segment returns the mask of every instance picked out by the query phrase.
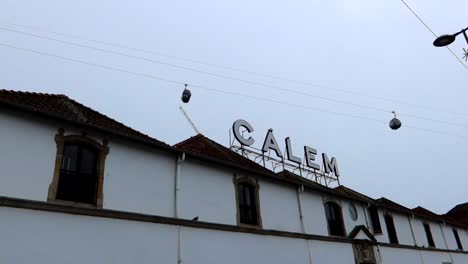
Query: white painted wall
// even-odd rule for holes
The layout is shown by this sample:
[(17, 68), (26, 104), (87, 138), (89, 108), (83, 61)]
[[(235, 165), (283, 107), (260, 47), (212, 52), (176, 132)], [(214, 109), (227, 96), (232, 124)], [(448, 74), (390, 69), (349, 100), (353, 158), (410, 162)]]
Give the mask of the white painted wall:
[(354, 257), (353, 249), (351, 244), (316, 241), (310, 240), (308, 241), (311, 253), (312, 261), (313, 264), (355, 264)]
[(42, 201), (47, 201), (48, 188), (53, 176), (56, 152), (56, 144), (54, 138), (58, 128), (51, 126), (49, 122), (42, 121), (39, 119), (30, 119), (27, 115), (23, 115), (3, 109), (0, 110), (0, 144), (1, 148), (0, 155), (0, 178), (1, 182), (0, 187), (0, 196), (5, 196)]
[[(237, 264), (239, 263), (252, 264), (264, 263), (269, 264), (283, 264), (288, 263), (309, 264), (306, 240), (268, 236), (264, 236), (240, 233), (235, 233), (207, 230), (188, 228), (183, 228), (181, 233), (183, 262), (185, 264), (217, 264), (221, 263), (226, 264)], [(332, 262), (336, 264), (341, 262)], [(330, 259), (335, 259), (335, 256)]]
[(134, 263), (177, 263), (177, 228), (174, 226), (91, 217), (9, 208), (0, 208), (0, 231), (2, 239), (0, 239), (0, 263), (20, 263), (77, 264), (88, 263), (92, 264), (103, 263), (125, 264)]
[[(446, 225), (442, 225), (442, 230), (446, 240), (447, 241), (448, 249), (456, 250), (457, 249), (457, 245), (456, 240), (453, 233), (453, 228), (450, 226)], [(460, 237), (460, 234), (459, 235)]]
[(176, 161), (176, 155), (169, 152), (146, 148), (139, 146), (119, 141), (111, 141), (109, 144), (109, 153), (106, 160), (104, 176), (104, 201), (103, 208), (110, 209), (173, 217), (174, 215), (174, 185)]
[(327, 222), (325, 214), (324, 207), (321, 194), (317, 193), (314, 193), (310, 191), (306, 191), (301, 194), (302, 210), (303, 210), (305, 231), (310, 234), (314, 234), (328, 236)]
[(399, 242), (399, 244), (406, 245), (414, 246), (415, 244), (412, 236), (410, 223), (407, 216), (401, 214), (393, 213), (392, 215), (396, 229)]
[(458, 228), (459, 235), (464, 249), (466, 252), (468, 249), (468, 229), (464, 229)]
[[(119, 140), (110, 140), (109, 145), (109, 153), (106, 160), (104, 183), (104, 208), (166, 216), (174, 216), (174, 180), (176, 167), (176, 155)], [(48, 188), (52, 178), (55, 163), (56, 145), (54, 138), (61, 124), (2, 109), (0, 113), (0, 145), (2, 149), (0, 156), (0, 181), (0, 196), (5, 196), (42, 201), (46, 201)], [(235, 171), (212, 164), (204, 163), (189, 158), (181, 165), (180, 186), (178, 197), (180, 217), (188, 219), (198, 216), (201, 221), (237, 225), (237, 212), (233, 179)], [(260, 206), (264, 228), (295, 232), (301, 232), (301, 228), (296, 190), (294, 186), (260, 179)], [(333, 199), (341, 205), (346, 230), (348, 235), (356, 225), (366, 225), (365, 205), (354, 202), (358, 213), (358, 221), (351, 220), (349, 212), (349, 201), (332, 197), (325, 197), (319, 193), (306, 189), (300, 196), (304, 218), (305, 233), (320, 235), (328, 235), (327, 225), (323, 203), (327, 199)], [(400, 244), (414, 245), (409, 224), (405, 216), (393, 213)], [(421, 219), (411, 219), (418, 246), (427, 246), (427, 241)], [(445, 248), (445, 244), (439, 224), (430, 221), (433, 237), (438, 248)], [(389, 242), (382, 209), (378, 211), (384, 235), (375, 237), (381, 242)], [(446, 226), (444, 232), (449, 248), (455, 249), (456, 245), (451, 228)], [(465, 251), (468, 247), (468, 234), (466, 230), (459, 229), (459, 234)], [(74, 131), (65, 127), (66, 134), (79, 134), (83, 131)]]
[(283, 185), (263, 180), (259, 181), (260, 187), (259, 191), (260, 195), (260, 206), (262, 215), (263, 229), (273, 229), (294, 232), (301, 232), (300, 215), (296, 190), (293, 186)]
[[(341, 202), (343, 218), (347, 235), (349, 235), (353, 230), (356, 226), (362, 225), (367, 227), (366, 219), (365, 217), (363, 207), (364, 209), (365, 205), (357, 202), (353, 202), (344, 200), (341, 200)], [(350, 208), (352, 203), (355, 206), (357, 211), (358, 217), (355, 221), (351, 218)]]
[(419, 251), (415, 250), (395, 248), (385, 247), (380, 247), (379, 250), (382, 263), (383, 264), (426, 264), (422, 262), (422, 257)]
[(187, 219), (192, 219), (198, 215), (199, 221), (221, 223), (226, 224), (237, 225), (237, 214), (234, 178), (234, 172), (224, 168), (213, 166), (209, 166), (204, 163), (201, 163), (188, 157), (181, 166), (179, 201), (180, 214), (179, 217)]
[(444, 240), (440, 226), (440, 224), (435, 222), (428, 221), (424, 221), (421, 219), (416, 217), (411, 219), (413, 229), (415, 233), (417, 244), (419, 246), (423, 246), (427, 247), (429, 246), (424, 228), (423, 223), (428, 223), (430, 226), (432, 235), (435, 243), (435, 247), (438, 248), (443, 249), (447, 249)]
[[(435, 252), (425, 251), (421, 251), (421, 253), (423, 261), (424, 264), (440, 264), (444, 262), (448, 262), (450, 263), (452, 262), (450, 257), (448, 253)], [(463, 257), (464, 262), (462, 262), (459, 264), (467, 263), (468, 259), (467, 257)], [(457, 264), (459, 263), (455, 263), (453, 264)]]

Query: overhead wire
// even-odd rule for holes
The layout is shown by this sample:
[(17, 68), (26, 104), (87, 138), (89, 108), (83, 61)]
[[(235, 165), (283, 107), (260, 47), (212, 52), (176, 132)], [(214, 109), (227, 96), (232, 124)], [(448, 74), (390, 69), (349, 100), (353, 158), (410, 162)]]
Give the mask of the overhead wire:
[[(254, 81), (234, 77), (210, 72), (166, 62), (161, 61), (114, 51), (83, 44), (63, 40), (41, 35), (35, 34), (0, 26), (0, 30), (8, 31), (13, 33), (25, 35), (56, 42), (65, 44), (81, 48), (84, 48), (101, 52), (114, 55), (145, 61), (175, 68), (217, 77), (259, 86), (296, 94), (313, 98), (351, 106), (363, 109), (373, 110), (375, 111), (387, 113), (392, 113), (392, 110), (356, 103), (350, 101), (337, 99), (325, 96), (318, 95), (296, 90)], [(397, 114), (413, 118), (427, 121), (436, 122), (447, 125), (468, 128), (468, 125), (433, 118), (402, 112), (398, 112)]]
[[(228, 66), (212, 63), (205, 62), (198, 60), (184, 58), (180, 56), (170, 55), (152, 50), (133, 47), (113, 42), (109, 42), (60, 32), (47, 30), (33, 26), (14, 23), (5, 23), (18, 27), (28, 28), (36, 31), (40, 31), (65, 37), (77, 39), (104, 45), (150, 54), (156, 55), (168, 58), (180, 60), (207, 66), (219, 68), (237, 72), (266, 77), (272, 79), (290, 82), (311, 87), (320, 88), (348, 94), (366, 97), (382, 101), (385, 101), (399, 104), (430, 111), (437, 112), (443, 112), (455, 115), (468, 117), (468, 113), (465, 113), (442, 109), (431, 106), (412, 103), (387, 97), (371, 95), (369, 94), (329, 86), (319, 85), (309, 82), (276, 76), (274, 75), (261, 73), (254, 71), (250, 71)], [(455, 57), (456, 55), (449, 49)]]
[[(421, 16), (416, 13), (413, 8), (410, 7), (405, 0), (400, 0), (406, 7), (420, 22), (433, 36), (437, 38), (438, 36), (429, 26), (421, 17)], [(453, 51), (450, 47), (446, 47), (451, 54), (456, 58), (458, 62), (462, 64), (464, 68), (468, 70), (468, 65), (463, 62)]]
[[(278, 104), (320, 112), (337, 115), (359, 119), (381, 124), (387, 124), (384, 121), (374, 118), (346, 113), (339, 112), (321, 108), (301, 105), (273, 99), (229, 91), (204, 86), (195, 84), (190, 84), (190, 86), (204, 90), (247, 98), (259, 101), (263, 101)], [(72, 58), (31, 49), (23, 48), (3, 43), (0, 43), (0, 46), (8, 48), (27, 52), (63, 60), (80, 64), (101, 68), (109, 70), (152, 79), (174, 84), (183, 85), (187, 83), (185, 82), (169, 79), (149, 74), (132, 71), (119, 68)], [(445, 135), (453, 136), (461, 138), (468, 139), (468, 136), (467, 136), (429, 129), (412, 126), (407, 126), (410, 128), (423, 131)]]

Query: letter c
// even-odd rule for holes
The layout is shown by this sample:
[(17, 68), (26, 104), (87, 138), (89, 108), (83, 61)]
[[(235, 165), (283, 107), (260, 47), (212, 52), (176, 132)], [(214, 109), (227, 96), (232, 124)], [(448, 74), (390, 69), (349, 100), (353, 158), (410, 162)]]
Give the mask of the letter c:
[(242, 145), (250, 146), (254, 144), (255, 140), (251, 137), (250, 137), (247, 139), (243, 137), (240, 131), (241, 126), (242, 127), (244, 128), (250, 133), (254, 131), (253, 127), (246, 121), (242, 119), (238, 119), (233, 123), (233, 127), (232, 127), (235, 139)]

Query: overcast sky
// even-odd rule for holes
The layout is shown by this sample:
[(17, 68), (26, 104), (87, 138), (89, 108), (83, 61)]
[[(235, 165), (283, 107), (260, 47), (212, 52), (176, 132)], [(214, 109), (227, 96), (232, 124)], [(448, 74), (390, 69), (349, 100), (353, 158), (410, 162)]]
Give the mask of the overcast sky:
[[(467, 202), (468, 170), (468, 71), (447, 50), (432, 47), (434, 37), (399, 0), (378, 1), (370, 0), (304, 1), (249, 0), (225, 1), (206, 0), (190, 1), (117, 1), (113, 0), (51, 1), (2, 0), (0, 4), (0, 43), (47, 53), (213, 89), (265, 98), (269, 101), (227, 94), (192, 86), (192, 100), (184, 107), (203, 134), (225, 145), (229, 142), (228, 130), (237, 118), (247, 119), (255, 128), (256, 148), (260, 146), (268, 129), (272, 127), (280, 145), (284, 149), (284, 137), (291, 136), (295, 154), (301, 155), (302, 145), (308, 145), (337, 158), (341, 174), (341, 183), (375, 198), (386, 197), (411, 208), (419, 205), (439, 213), (445, 213), (456, 204)], [(91, 66), (0, 46), (0, 89), (61, 93), (167, 143), (174, 144), (195, 134), (179, 111), (182, 85)], [(451, 33), (468, 26), (466, 0), (437, 1), (407, 0), (409, 4), (437, 34)], [(5, 28), (87, 45), (147, 59), (140, 60), (12, 32)], [(245, 80), (242, 82), (155, 63), (148, 59)], [(392, 131), (388, 126), (392, 110), (396, 110), (404, 125), (399, 131)], [(460, 59), (467, 45), (461, 36), (451, 48)], [(129, 46), (132, 50), (86, 41), (85, 38)], [(440, 131), (448, 134), (428, 132), (415, 127)], [(82, 38), (75, 38), (50, 33), (58, 32)], [(284, 89), (299, 91), (308, 95), (288, 92)], [(242, 68), (243, 72), (228, 70)], [(264, 74), (280, 77), (273, 79)], [(288, 103), (279, 104), (270, 100)]]

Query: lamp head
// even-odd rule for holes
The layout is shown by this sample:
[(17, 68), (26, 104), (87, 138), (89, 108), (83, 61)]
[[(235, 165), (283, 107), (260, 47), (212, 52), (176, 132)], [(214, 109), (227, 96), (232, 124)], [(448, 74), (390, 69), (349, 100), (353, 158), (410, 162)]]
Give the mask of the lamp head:
[(444, 47), (449, 45), (455, 41), (456, 37), (456, 35), (441, 35), (443, 36), (439, 36), (433, 43), (434, 46), (439, 47)]

